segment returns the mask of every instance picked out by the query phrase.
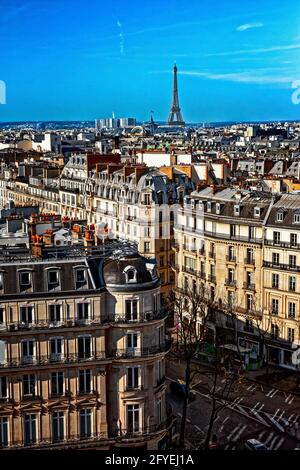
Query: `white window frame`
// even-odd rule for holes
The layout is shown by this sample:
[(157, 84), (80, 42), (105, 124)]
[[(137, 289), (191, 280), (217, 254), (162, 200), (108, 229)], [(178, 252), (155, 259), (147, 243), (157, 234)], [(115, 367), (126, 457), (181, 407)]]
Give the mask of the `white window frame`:
[[(49, 350), (50, 360), (58, 361), (62, 360), (62, 359), (64, 355), (64, 337), (62, 336), (54, 336), (49, 338)], [(58, 341), (61, 341), (61, 352), (54, 352), (56, 353), (51, 352), (51, 342), (54, 341), (55, 343), (55, 347), (56, 351), (58, 349), (57, 347)]]
[[(4, 436), (4, 426), (6, 426), (7, 440), (7, 444), (3, 446), (0, 440), (0, 448), (3, 447), (9, 447), (10, 445), (10, 421), (8, 416), (1, 416), (0, 419), (0, 435)], [(5, 423), (4, 421), (5, 419)]]
[[(92, 369), (79, 369), (78, 372), (78, 393), (81, 394), (87, 394), (92, 392), (93, 388), (93, 378)], [(84, 389), (82, 392), (80, 389), (80, 372), (84, 371)], [(86, 372), (89, 371), (90, 378), (89, 381), (89, 389), (88, 391), (86, 386), (87, 384), (87, 376)]]
[[(127, 331), (126, 332), (125, 340), (126, 342), (126, 353), (132, 355), (133, 357), (138, 356), (140, 355), (141, 351), (141, 331), (129, 330)], [(138, 344), (135, 346), (128, 346), (128, 338), (131, 337), (136, 336), (137, 340), (136, 343)]]
[[(21, 340), (20, 345), (21, 349), (21, 353), (20, 355), (23, 363), (32, 364), (35, 362), (36, 356), (36, 343), (35, 339), (31, 338), (28, 338), (28, 339)], [(33, 352), (32, 356), (23, 356), (23, 345), (24, 343), (28, 343), (31, 342), (33, 343)], [(32, 358), (30, 359), (26, 359), (24, 358)]]
[[(129, 297), (124, 299), (124, 307), (125, 317), (126, 321), (131, 322), (135, 322), (139, 321), (140, 314), (139, 303), (139, 298), (137, 297)], [(131, 309), (130, 315), (130, 319), (128, 319), (127, 314), (127, 304), (131, 304), (130, 311)], [(132, 317), (135, 315), (134, 310), (133, 306), (135, 302), (137, 306), (136, 313), (136, 319)]]
[(93, 355), (93, 346), (92, 335), (85, 334), (87, 335), (79, 335), (77, 338), (77, 354), (79, 359), (79, 340), (82, 339), (89, 339), (90, 343), (90, 356), (88, 357), (87, 358), (84, 354), (84, 357), (80, 359), (83, 359), (81, 360), (92, 359)]
[[(83, 324), (87, 324), (90, 322), (91, 316), (91, 305), (90, 301), (84, 300), (80, 300), (76, 301), (76, 322)], [(87, 318), (85, 318), (85, 311), (84, 314), (84, 318), (79, 318), (79, 305), (83, 305), (81, 304), (87, 305)], [(84, 309), (86, 308), (85, 306)]]
[[(59, 381), (58, 374), (62, 374), (63, 379), (62, 380), (63, 387), (62, 388), (62, 393), (57, 393), (55, 396), (63, 396), (65, 393), (65, 379), (66, 377), (64, 371), (60, 370), (54, 370), (56, 371), (52, 371), (51, 374), (50, 382), (51, 394), (52, 395), (52, 374), (56, 374), (55, 380), (56, 384), (56, 388), (58, 389)], [(54, 397), (54, 393), (53, 395)]]
[[(126, 403), (126, 414), (125, 412), (126, 418), (126, 431), (129, 433), (136, 434), (140, 433), (143, 429), (142, 424), (142, 407), (140, 403)], [(136, 407), (131, 412), (133, 415), (133, 424), (135, 424), (134, 413), (134, 412), (138, 410), (138, 429), (134, 428), (134, 429), (129, 431), (129, 407)]]
[[(61, 410), (55, 410), (52, 412), (51, 421), (51, 425), (52, 441), (55, 442), (60, 442), (65, 440), (66, 436), (66, 425), (65, 412)], [(63, 437), (60, 439), (54, 439), (54, 431), (53, 433), (54, 425), (54, 420), (57, 421), (58, 421), (62, 418), (63, 420)], [(54, 416), (56, 415), (59, 414), (63, 416), (56, 417)], [(58, 427), (60, 430), (60, 425)]]
[[(22, 376), (22, 393), (23, 397), (31, 397), (29, 396), (35, 397), (37, 394), (37, 379), (36, 374), (32, 373), (27, 373)], [(24, 378), (27, 377), (27, 378), (31, 376), (34, 376), (34, 393), (24, 393)], [(27, 381), (30, 382), (30, 380)]]
[[(26, 325), (30, 325), (34, 324), (35, 318), (35, 310), (34, 305), (30, 304), (21, 304), (19, 307), (19, 311), (20, 323)], [(27, 320), (27, 322), (23, 322), (22, 319), (22, 309), (25, 308), (27, 309), (26, 316), (28, 319), (28, 309), (31, 308), (32, 310), (32, 321), (30, 324)]]
[(90, 422), (91, 426), (90, 432), (90, 436), (85, 436), (88, 437), (93, 436), (93, 419), (94, 417), (93, 412), (93, 408), (82, 408), (78, 414), (79, 416), (79, 427), (78, 425), (80, 437), (83, 437), (81, 431), (81, 413), (84, 412), (85, 412), (85, 425), (87, 421), (87, 412), (89, 412), (90, 416)]
[[(18, 276), (19, 290), (22, 292), (27, 290), (33, 288), (33, 281), (32, 270), (28, 269), (20, 269), (22, 270), (18, 270)], [(28, 274), (29, 276), (29, 282), (30, 283), (26, 284), (21, 283), (21, 279), (23, 274)], [(23, 288), (21, 287), (24, 286)]]
[[(141, 365), (131, 365), (133, 366), (128, 366), (126, 369), (126, 389), (128, 390), (141, 389), (142, 377), (142, 369)], [(135, 381), (135, 376), (134, 369), (138, 369), (137, 378), (137, 384)], [(130, 387), (129, 380), (130, 375), (131, 373), (131, 378), (132, 384)]]
[[(38, 414), (36, 413), (28, 413), (24, 415), (24, 443), (26, 446), (25, 434), (26, 424), (25, 426), (26, 418), (33, 417), (35, 418), (33, 419), (30, 418), (30, 424), (31, 430), (30, 434), (32, 435), (32, 422), (35, 421), (35, 426), (36, 432), (34, 444), (39, 442), (39, 437), (38, 418)], [(29, 444), (31, 443), (30, 441)]]
[[(54, 326), (61, 326), (63, 319), (63, 307), (62, 303), (52, 302), (48, 304), (48, 315), (49, 321), (48, 319), (50, 326), (56, 327)], [(51, 320), (51, 311), (50, 311), (53, 306), (55, 311), (57, 307), (58, 308), (60, 309), (60, 320), (54, 319), (56, 320)], [(55, 312), (55, 318), (57, 318), (57, 312)]]

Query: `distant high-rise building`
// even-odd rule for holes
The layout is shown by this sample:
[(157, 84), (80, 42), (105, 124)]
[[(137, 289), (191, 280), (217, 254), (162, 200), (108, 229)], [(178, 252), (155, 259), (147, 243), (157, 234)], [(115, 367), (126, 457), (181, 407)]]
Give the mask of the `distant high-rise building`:
[(173, 95), (171, 108), (167, 124), (169, 125), (185, 126), (185, 123), (183, 119), (179, 105), (178, 91), (177, 76), (177, 67), (175, 63), (173, 71), (174, 71), (173, 82)]
[(117, 118), (116, 119), (113, 112), (113, 117), (111, 118), (97, 119), (95, 122), (95, 127), (96, 131), (100, 131), (102, 129), (116, 129), (122, 127), (126, 127), (130, 126), (134, 127), (136, 124), (136, 119), (131, 117)]

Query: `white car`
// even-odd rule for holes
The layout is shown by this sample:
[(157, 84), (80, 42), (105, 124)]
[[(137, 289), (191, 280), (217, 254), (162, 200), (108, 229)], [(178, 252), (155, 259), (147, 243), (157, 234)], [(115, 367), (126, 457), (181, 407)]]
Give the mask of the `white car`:
[(246, 449), (251, 450), (269, 450), (264, 444), (259, 441), (255, 439), (250, 439), (246, 441), (245, 445)]

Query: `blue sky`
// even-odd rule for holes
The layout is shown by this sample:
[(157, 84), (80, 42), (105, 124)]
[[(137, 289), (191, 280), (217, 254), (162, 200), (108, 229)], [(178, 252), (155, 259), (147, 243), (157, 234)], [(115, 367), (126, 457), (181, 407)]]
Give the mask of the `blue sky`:
[(177, 61), (180, 101), (184, 119), (190, 122), (234, 120), (300, 119), (300, 107), (291, 102), (293, 80), (300, 80), (300, 0), (270, 0), (266, 2), (255, 0), (192, 0), (188, 2), (176, 0), (115, 0), (111, 2), (99, 0), (0, 0), (0, 36), (1, 44), (0, 79), (5, 81), (7, 89), (6, 105), (0, 105), (0, 121), (35, 119), (91, 119), (110, 116), (113, 110), (117, 116), (135, 116), (141, 120), (147, 119), (152, 109), (156, 120), (167, 120), (171, 100), (173, 62)]

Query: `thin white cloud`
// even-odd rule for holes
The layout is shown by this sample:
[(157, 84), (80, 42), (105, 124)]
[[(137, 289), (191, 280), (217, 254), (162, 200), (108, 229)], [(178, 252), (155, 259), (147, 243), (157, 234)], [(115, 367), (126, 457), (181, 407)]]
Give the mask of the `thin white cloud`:
[(279, 74), (277, 75), (273, 73), (268, 69), (261, 69), (257, 70), (239, 72), (223, 73), (218, 73), (195, 71), (186, 71), (184, 70), (177, 72), (182, 75), (193, 76), (211, 80), (217, 80), (234, 82), (247, 84), (264, 85), (276, 85), (291, 84), (296, 77), (292, 74)]
[(122, 27), (121, 21), (117, 20), (117, 25), (120, 30), (119, 37), (120, 43), (119, 41), (120, 51), (121, 56), (123, 56), (125, 55), (124, 44), (124, 37)]
[(251, 29), (264, 27), (264, 23), (261, 23), (258, 22), (254, 23), (249, 23), (243, 24), (237, 27), (236, 30), (237, 31), (241, 32), (244, 31)]
[(264, 48), (248, 49), (235, 50), (223, 52), (219, 52), (206, 54), (206, 56), (228, 56), (232, 55), (249, 54), (255, 54), (272, 52), (281, 51), (300, 49), (300, 43), (295, 44), (285, 45), (273, 46)]

